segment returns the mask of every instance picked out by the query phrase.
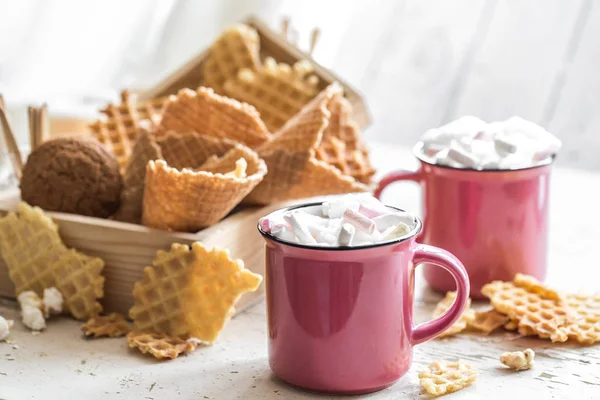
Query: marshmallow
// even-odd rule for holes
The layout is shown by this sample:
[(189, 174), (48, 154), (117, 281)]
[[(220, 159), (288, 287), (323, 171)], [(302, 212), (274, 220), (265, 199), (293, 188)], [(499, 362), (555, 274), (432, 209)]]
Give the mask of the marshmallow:
[(294, 234), (286, 225), (274, 225), (271, 229), (270, 233), (274, 236), (282, 240), (294, 243), (298, 242), (295, 235)]
[(385, 231), (389, 228), (398, 225), (402, 224), (411, 227), (415, 225), (415, 218), (409, 214), (404, 212), (395, 212), (388, 214), (373, 218), (373, 222), (375, 222), (377, 230), (381, 232)]
[[(264, 218), (259, 222), (262, 228), (270, 228), (270, 234), (282, 240), (311, 246), (338, 247), (336, 246), (349, 247), (367, 245), (391, 240), (408, 233), (416, 226), (416, 219), (408, 214), (385, 206), (371, 195), (365, 194), (351, 194), (337, 197), (319, 206), (307, 206), (287, 211), (275, 212)], [(365, 214), (376, 215), (371, 218)], [(324, 213), (330, 217), (323, 217)]]
[(431, 162), (456, 168), (489, 169), (516, 169), (534, 166), (547, 160), (555, 155), (561, 148), (561, 141), (541, 127), (532, 122), (516, 117), (500, 122), (494, 122), (487, 124), (478, 118), (466, 116), (441, 127), (427, 131), (421, 138), (423, 143), (422, 152)]
[(260, 229), (265, 232), (270, 234), (272, 226), (272, 221), (268, 218), (261, 218), (259, 222)]
[(372, 220), (365, 216), (351, 209), (346, 209), (343, 218), (345, 222), (350, 224), (354, 226), (358, 230), (371, 234), (375, 231), (375, 224)]
[(340, 246), (349, 246), (352, 242), (355, 233), (355, 229), (354, 226), (347, 223), (344, 223), (340, 231), (338, 239), (338, 242)]
[(284, 215), (284, 219), (291, 227), (294, 234), (299, 241), (303, 244), (315, 244), (317, 243), (313, 236), (310, 233), (307, 226), (302, 223), (295, 212), (290, 215)]

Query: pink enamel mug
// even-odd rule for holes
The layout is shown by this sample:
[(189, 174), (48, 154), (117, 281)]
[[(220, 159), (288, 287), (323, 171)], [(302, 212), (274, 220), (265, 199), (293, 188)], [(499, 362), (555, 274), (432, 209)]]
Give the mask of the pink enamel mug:
[[(424, 227), (419, 239), (424, 243), (443, 248), (453, 253), (464, 263), (470, 279), (472, 298), (483, 298), (480, 291), (483, 285), (494, 280), (511, 281), (516, 273), (530, 274), (543, 282), (546, 273), (547, 249), (549, 188), (552, 158), (542, 165), (515, 170), (484, 170), (462, 169), (432, 164), (420, 156), (422, 144), (418, 143), (413, 152), (420, 161), (420, 168), (416, 171), (398, 171), (390, 173), (381, 180), (375, 192), (375, 197), (380, 198), (383, 190), (392, 183), (399, 181), (413, 181), (421, 184), (424, 191), (423, 201)], [(425, 265), (424, 270), (425, 278), (434, 289), (444, 292), (454, 290), (455, 285), (451, 276), (443, 270)]]
[[(358, 247), (321, 247), (285, 242), (258, 228), (266, 242), (266, 271), (265, 275), (268, 323), (269, 364), (273, 372), (281, 379), (291, 384), (311, 391), (331, 393), (356, 394), (380, 390), (392, 384), (408, 371), (412, 360), (412, 347), (437, 336), (454, 323), (461, 315), (468, 299), (469, 283), (465, 269), (456, 257), (441, 248), (416, 243), (415, 239), (423, 224), (415, 217), (416, 226), (410, 233), (391, 242)], [(435, 265), (448, 272), (456, 282), (457, 290), (456, 299), (448, 311), (433, 320), (417, 325), (413, 325), (414, 267), (426, 262)], [(268, 216), (303, 207), (320, 207), (320, 202), (278, 210)]]

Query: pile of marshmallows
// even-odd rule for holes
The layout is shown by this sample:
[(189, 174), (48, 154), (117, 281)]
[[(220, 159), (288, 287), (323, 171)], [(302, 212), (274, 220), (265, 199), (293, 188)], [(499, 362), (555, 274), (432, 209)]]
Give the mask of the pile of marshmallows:
[(415, 228), (417, 224), (415, 217), (407, 213), (387, 207), (370, 195), (365, 193), (346, 195), (316, 206), (310, 206), (284, 211), (275, 212), (260, 220), (260, 229), (283, 241), (311, 246), (342, 247), (361, 246), (391, 241), (410, 234)]
[(477, 117), (465, 116), (444, 126), (427, 131), (422, 137), (422, 153), (430, 162), (457, 168), (467, 168), (480, 170), (493, 169), (505, 170), (526, 168), (545, 163), (558, 152), (561, 146), (561, 141), (541, 127), (532, 122), (516, 117), (500, 122), (487, 123)]

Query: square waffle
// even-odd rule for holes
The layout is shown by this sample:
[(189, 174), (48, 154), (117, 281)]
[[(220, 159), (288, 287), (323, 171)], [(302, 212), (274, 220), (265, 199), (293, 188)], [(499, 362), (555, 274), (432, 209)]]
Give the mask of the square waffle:
[(253, 105), (260, 113), (261, 118), (265, 123), (271, 132), (276, 131), (305, 106), (318, 92), (318, 78), (312, 74), (314, 67), (306, 60), (299, 61), (292, 66), (284, 63), (277, 63), (272, 57), (267, 57), (262, 67), (256, 70), (246, 68), (239, 70), (237, 76), (228, 80), (224, 85), (226, 95), (239, 100)]
[(203, 80), (202, 85), (213, 88), (217, 94), (225, 94), (224, 85), (226, 81), (236, 76), (238, 71), (243, 68), (254, 70), (258, 69), (260, 65), (259, 56), (259, 48), (260, 46), (258, 33), (252, 28), (243, 24), (237, 24), (224, 31), (212, 45), (209, 51), (208, 57), (203, 66)]

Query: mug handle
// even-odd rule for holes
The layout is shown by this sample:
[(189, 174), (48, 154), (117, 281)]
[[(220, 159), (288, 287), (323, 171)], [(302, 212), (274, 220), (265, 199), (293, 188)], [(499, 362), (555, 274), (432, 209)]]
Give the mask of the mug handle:
[(412, 181), (420, 183), (421, 179), (421, 170), (414, 171), (404, 170), (398, 170), (390, 173), (386, 175), (378, 182), (377, 187), (374, 192), (374, 197), (380, 200), (381, 195), (384, 189), (389, 185), (397, 181)]
[(470, 287), (468, 276), (464, 266), (454, 255), (442, 249), (433, 246), (422, 244), (416, 244), (416, 249), (413, 256), (413, 271), (420, 264), (425, 263), (429, 263), (447, 270), (452, 276), (456, 282), (457, 292), (456, 297), (449, 309), (439, 316), (432, 320), (416, 325), (411, 325), (411, 332), (410, 339), (412, 345), (420, 344), (437, 336), (442, 333), (459, 319), (467, 305)]

